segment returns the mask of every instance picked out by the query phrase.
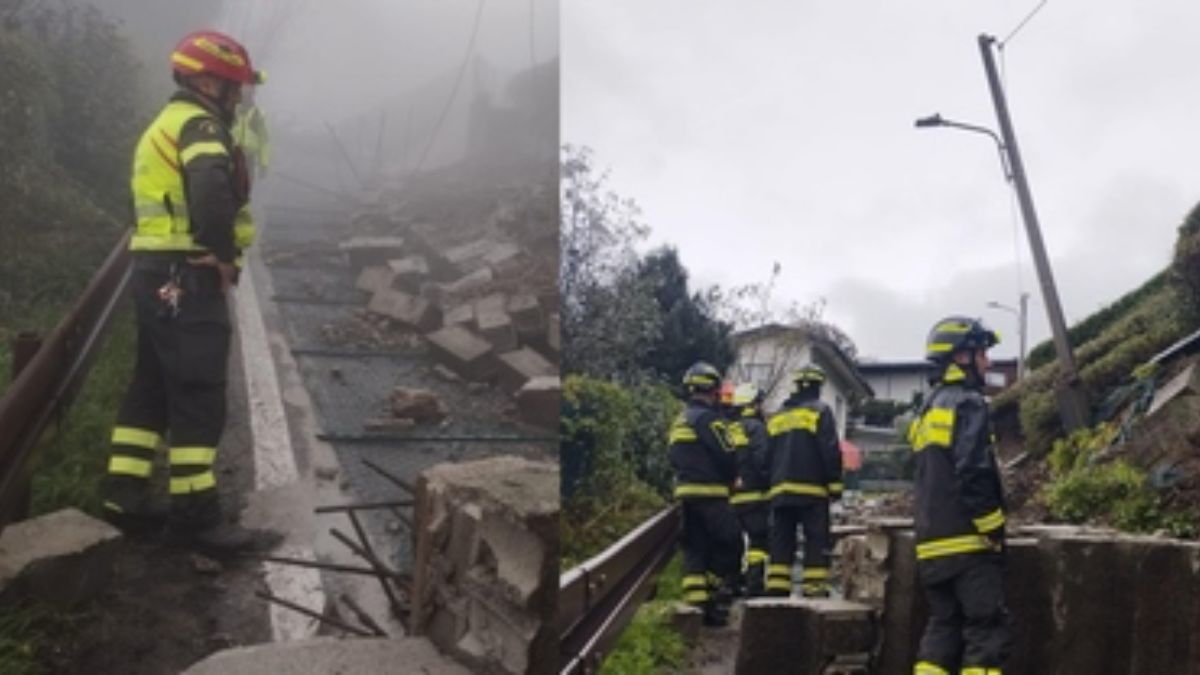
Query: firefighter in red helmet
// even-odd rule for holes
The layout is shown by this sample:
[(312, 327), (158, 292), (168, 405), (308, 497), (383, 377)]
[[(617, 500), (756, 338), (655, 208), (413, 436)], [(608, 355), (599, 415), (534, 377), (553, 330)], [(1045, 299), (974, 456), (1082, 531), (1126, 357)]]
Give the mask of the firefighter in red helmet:
[[(168, 540), (218, 553), (270, 547), (278, 537), (237, 527), (219, 514), (214, 463), (225, 420), (225, 388), (231, 329), (226, 298), (237, 279), (240, 252), (253, 241), (253, 226), (248, 220), (249, 183), (244, 161), (229, 132), (243, 87), (260, 81), (246, 49), (234, 39), (216, 31), (198, 31), (182, 39), (169, 58), (178, 90), (142, 135), (135, 151), (131, 187), (137, 224), (130, 245), (134, 260), (131, 284), (137, 320), (137, 356), (132, 381), (121, 406), (111, 438), (111, 452), (103, 490), (105, 516), (126, 531), (160, 531), (165, 523)], [(170, 468), (168, 513), (150, 506), (149, 487), (156, 455), (165, 448)]]

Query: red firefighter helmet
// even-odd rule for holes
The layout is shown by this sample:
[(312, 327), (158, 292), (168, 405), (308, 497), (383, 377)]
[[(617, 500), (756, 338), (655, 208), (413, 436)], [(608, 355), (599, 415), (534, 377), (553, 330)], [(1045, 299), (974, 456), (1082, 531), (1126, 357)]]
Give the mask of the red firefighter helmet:
[(253, 69), (249, 55), (245, 47), (231, 37), (216, 31), (207, 30), (194, 32), (186, 36), (179, 42), (171, 56), (172, 69), (176, 74), (187, 77), (202, 74), (206, 74), (241, 84), (257, 84), (261, 82), (261, 74)]

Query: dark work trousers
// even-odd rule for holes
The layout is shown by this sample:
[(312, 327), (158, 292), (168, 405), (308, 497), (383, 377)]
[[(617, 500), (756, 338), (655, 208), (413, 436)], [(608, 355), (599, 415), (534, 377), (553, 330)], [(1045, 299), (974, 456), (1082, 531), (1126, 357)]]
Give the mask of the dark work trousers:
[(682, 560), (684, 602), (704, 607), (708, 616), (722, 622), (726, 618), (732, 587), (739, 572), (742, 553), (741, 531), (731, 506), (726, 498), (688, 498), (682, 500), (683, 525)]
[[(215, 268), (191, 266), (181, 261), (170, 265), (166, 256), (147, 259), (136, 256), (131, 285), (137, 320), (137, 352), (133, 377), (119, 411), (113, 434), (109, 465), (103, 491), (105, 509), (118, 515), (138, 516), (149, 511), (149, 484), (156, 454), (166, 443), (170, 468), (171, 520), (180, 527), (203, 528), (219, 521), (214, 464), (217, 446), (225, 423), (225, 390), (231, 331), (227, 305)], [(176, 314), (159, 298), (159, 289), (174, 278), (184, 291)]]
[(802, 593), (807, 597), (826, 597), (829, 592), (831, 538), (829, 504), (827, 500), (814, 499), (803, 505), (776, 504), (772, 507), (770, 535), (770, 556), (767, 579), (767, 592), (772, 595), (791, 595), (792, 574), (797, 542), (797, 525), (803, 526), (804, 535), (804, 551), (802, 581)]
[(762, 596), (765, 591), (765, 574), (768, 557), (770, 503), (764, 500), (759, 502), (735, 505), (734, 509), (742, 530), (745, 534), (747, 545), (744, 560), (744, 569), (747, 596)]
[(1012, 623), (1004, 603), (1002, 558), (992, 554), (968, 554), (959, 573), (933, 583), (922, 583), (929, 607), (930, 617), (920, 644), (918, 663), (931, 664), (950, 672), (958, 672), (959, 668), (979, 667), (990, 670), (1003, 668), (1012, 647)]

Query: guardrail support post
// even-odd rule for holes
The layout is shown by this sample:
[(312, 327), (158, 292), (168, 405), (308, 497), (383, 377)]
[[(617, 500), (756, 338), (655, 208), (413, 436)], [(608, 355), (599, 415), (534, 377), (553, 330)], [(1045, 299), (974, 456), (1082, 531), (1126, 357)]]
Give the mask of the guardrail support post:
[[(42, 346), (42, 339), (39, 335), (29, 332), (21, 332), (12, 340), (12, 356), (11, 381), (15, 382), (22, 371), (32, 360)], [(23, 520), (29, 516), (31, 504), (31, 486), (28, 480), (22, 486), (13, 515), (16, 520)]]

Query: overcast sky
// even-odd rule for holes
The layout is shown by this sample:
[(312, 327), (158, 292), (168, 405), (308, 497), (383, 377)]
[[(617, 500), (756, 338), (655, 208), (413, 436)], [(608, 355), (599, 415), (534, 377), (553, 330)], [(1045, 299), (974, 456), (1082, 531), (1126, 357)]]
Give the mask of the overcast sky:
[[(982, 316), (1004, 334), (1000, 357), (1016, 354), (1016, 318), (985, 306), (990, 299), (1016, 305), (1019, 275), (1030, 295), (1030, 345), (1050, 335), (1027, 241), (993, 144), (986, 136), (948, 129), (913, 129), (914, 119), (937, 111), (950, 119), (997, 128), (976, 39), (981, 32), (1005, 38), (1037, 4), (1037, 0), (797, 1), (608, 0), (564, 3), (562, 13), (562, 141), (592, 147), (599, 165), (611, 170), (611, 188), (641, 204), (655, 244), (674, 243), (696, 282), (734, 285), (767, 280), (774, 260), (783, 264), (778, 300), (803, 302), (827, 298), (827, 317), (845, 328), (866, 356), (918, 358), (930, 323), (951, 312)], [(1200, 3), (1194, 0), (1052, 0), (1005, 46), (1003, 62), (1011, 110), (1068, 322), (1078, 321), (1168, 265), (1177, 226), (1200, 197)]]

